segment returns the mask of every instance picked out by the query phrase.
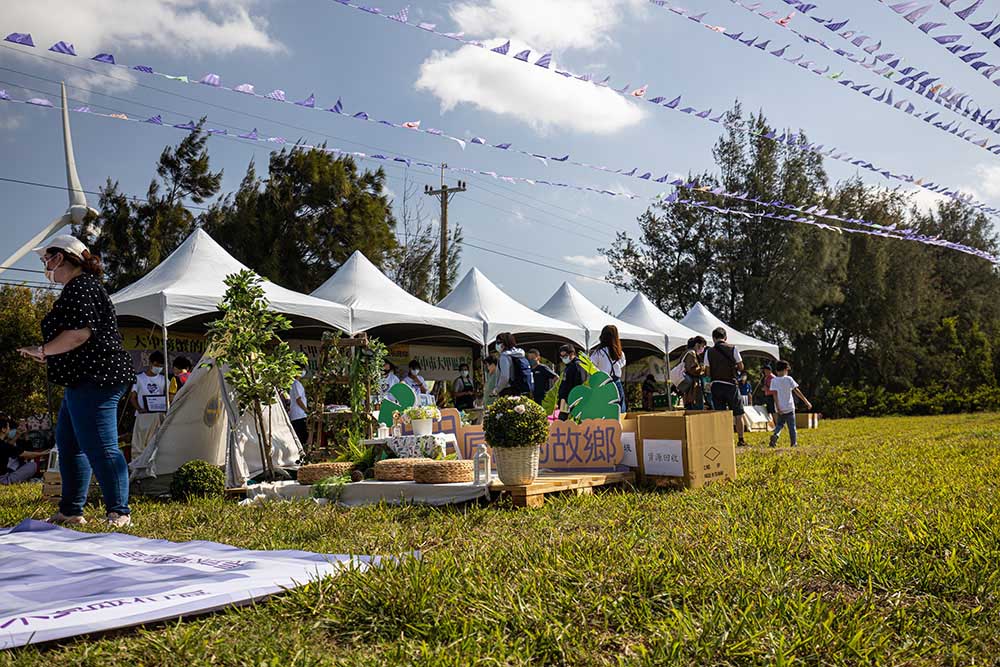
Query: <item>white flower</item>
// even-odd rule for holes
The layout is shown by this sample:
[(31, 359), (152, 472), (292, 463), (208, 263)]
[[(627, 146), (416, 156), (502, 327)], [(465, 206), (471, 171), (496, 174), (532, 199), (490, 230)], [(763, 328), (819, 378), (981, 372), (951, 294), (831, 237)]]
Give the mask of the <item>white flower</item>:
[(524, 404), (519, 404), (514, 407), (514, 411), (519, 414), (523, 414), (526, 412), (526, 408)]

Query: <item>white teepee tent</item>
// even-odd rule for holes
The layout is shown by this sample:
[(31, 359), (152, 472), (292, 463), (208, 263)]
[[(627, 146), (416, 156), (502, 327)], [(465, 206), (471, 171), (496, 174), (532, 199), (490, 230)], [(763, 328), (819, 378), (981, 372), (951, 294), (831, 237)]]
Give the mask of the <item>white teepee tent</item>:
[(564, 282), (548, 301), (537, 311), (552, 318), (576, 325), (584, 330), (588, 349), (598, 344), (601, 331), (605, 325), (613, 324), (618, 328), (621, 341), (626, 346), (631, 345), (664, 353), (666, 349), (664, 335), (629, 323), (610, 315), (590, 301), (568, 282)]
[(12, 266), (34, 248), (61, 229), (72, 224), (80, 224), (89, 211), (97, 215), (97, 211), (89, 207), (77, 173), (69, 121), (67, 99), (65, 84), (61, 84), (62, 122), (69, 202), (69, 207), (63, 215), (50, 223), (38, 233), (19, 248), (9, 257), (0, 264), (0, 273), (4, 272), (6, 267)]
[[(168, 492), (171, 476), (185, 463), (192, 460), (203, 460), (225, 469), (227, 487), (239, 487), (264, 470), (260, 446), (250, 413), (241, 414), (235, 392), (224, 379), (224, 370), (207, 357), (197, 367), (177, 395), (151, 443), (131, 465), (131, 478), (141, 494), (158, 495)], [(294, 467), (304, 454), (283, 404), (276, 398), (276, 402), (265, 409), (265, 421), (269, 420), (272, 431), (272, 462), (275, 469)]]
[(698, 335), (695, 331), (672, 318), (655, 306), (648, 298), (641, 294), (636, 294), (632, 301), (619, 313), (618, 318), (634, 325), (657, 332), (662, 332), (666, 339), (668, 352), (685, 347), (687, 340)]

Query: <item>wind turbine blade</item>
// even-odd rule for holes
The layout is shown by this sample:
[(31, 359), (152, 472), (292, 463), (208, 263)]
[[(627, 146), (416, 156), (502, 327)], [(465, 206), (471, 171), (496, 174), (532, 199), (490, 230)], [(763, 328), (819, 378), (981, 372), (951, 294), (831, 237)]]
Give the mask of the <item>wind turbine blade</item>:
[(69, 207), (87, 207), (87, 201), (81, 186), (76, 167), (69, 120), (67, 98), (65, 84), (61, 83), (62, 105), (62, 115), (68, 191), (69, 195)]
[(63, 227), (71, 224), (71, 218), (68, 213), (57, 219), (52, 222), (0, 264), (0, 273), (4, 272), (6, 267), (11, 267), (46, 239), (55, 234), (55, 232)]

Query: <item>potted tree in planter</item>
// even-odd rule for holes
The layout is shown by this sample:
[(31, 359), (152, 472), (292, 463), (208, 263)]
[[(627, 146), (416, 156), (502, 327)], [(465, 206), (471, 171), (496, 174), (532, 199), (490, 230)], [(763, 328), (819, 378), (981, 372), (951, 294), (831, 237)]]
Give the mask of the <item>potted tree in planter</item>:
[(217, 361), (227, 368), (225, 378), (236, 392), (241, 412), (250, 411), (260, 447), (265, 477), (270, 480), (274, 479), (271, 445), (271, 421), (265, 418), (265, 407), (275, 404), (277, 391), (288, 391), (307, 359), (304, 354), (293, 351), (288, 344), (278, 337), (278, 333), (292, 327), (287, 318), (270, 310), (261, 284), (262, 279), (251, 271), (244, 270), (226, 277), (227, 290), (219, 307), (222, 317), (209, 325), (209, 340)]
[(529, 398), (521, 397), (500, 397), (486, 409), (483, 424), (485, 439), (492, 449), (497, 464), (498, 476), (504, 485), (520, 485), (532, 483), (538, 474), (539, 450), (548, 438), (548, 420), (543, 408)]

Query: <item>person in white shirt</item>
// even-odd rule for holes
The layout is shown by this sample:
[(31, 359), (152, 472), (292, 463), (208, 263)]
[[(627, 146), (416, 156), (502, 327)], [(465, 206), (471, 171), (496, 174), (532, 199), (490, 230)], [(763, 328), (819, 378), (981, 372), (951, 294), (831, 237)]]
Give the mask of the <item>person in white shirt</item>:
[(379, 392), (379, 403), (389, 394), (389, 389), (400, 382), (398, 375), (398, 368), (390, 361), (387, 358), (383, 363), (383, 374), (380, 381)]
[(308, 440), (307, 401), (306, 394), (304, 386), (300, 380), (306, 373), (306, 369), (302, 368), (300, 372), (300, 378), (295, 378), (289, 392), (289, 418), (295, 432), (299, 439), (300, 443), (306, 444)]
[(135, 422), (132, 435), (131, 448), (131, 459), (136, 460), (151, 440), (162, 422), (167, 390), (167, 379), (164, 373), (165, 360), (163, 353), (157, 350), (149, 354), (149, 365), (144, 371), (138, 374), (130, 396), (130, 402), (135, 410)]
[(782, 429), (787, 425), (792, 447), (797, 446), (797, 431), (794, 398), (798, 397), (808, 410), (812, 410), (812, 405), (800, 390), (799, 386), (789, 374), (790, 366), (787, 361), (778, 361), (775, 367), (775, 375), (771, 382), (771, 390), (774, 394), (776, 408), (775, 427), (770, 440), (770, 447), (776, 447)]
[(411, 360), (408, 365), (409, 371), (408, 375), (402, 380), (414, 390), (418, 397), (429, 394), (428, 389), (424, 380), (420, 374), (421, 370), (420, 363), (416, 360)]
[(596, 368), (610, 376), (619, 393), (619, 402), (621, 413), (627, 412), (627, 408), (622, 380), (626, 359), (621, 344), (618, 330), (615, 325), (606, 325), (602, 330), (600, 336), (600, 344), (591, 351), (590, 358)]

